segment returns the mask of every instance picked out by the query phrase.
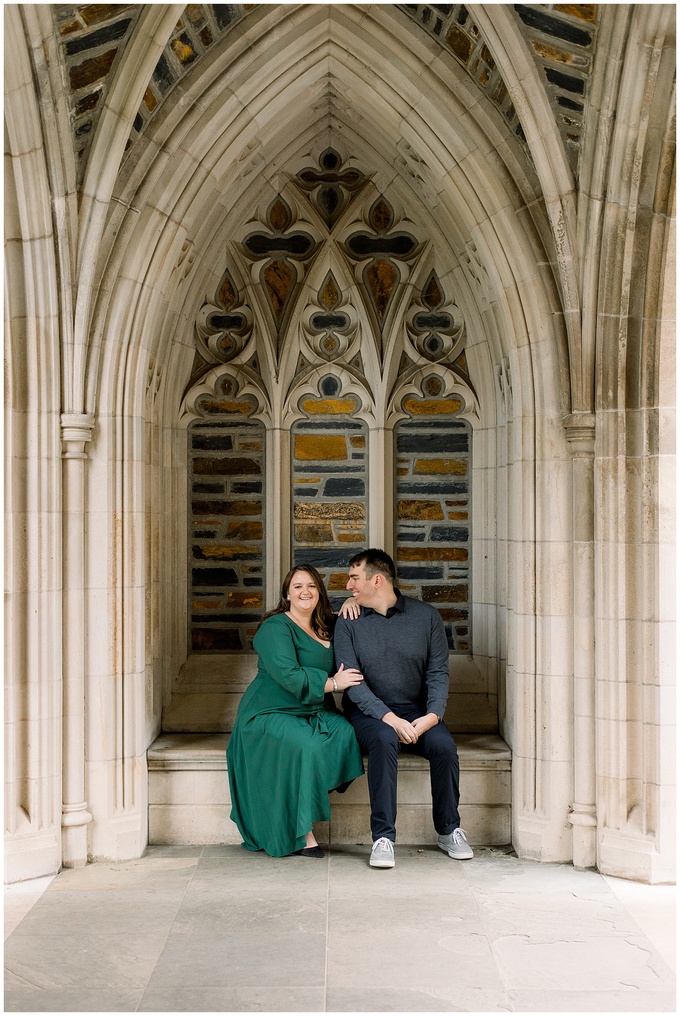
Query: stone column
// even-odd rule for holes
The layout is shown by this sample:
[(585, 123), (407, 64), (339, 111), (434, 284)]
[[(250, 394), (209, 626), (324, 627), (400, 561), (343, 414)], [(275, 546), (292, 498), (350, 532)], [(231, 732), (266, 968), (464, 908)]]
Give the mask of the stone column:
[(277, 602), (282, 580), (291, 566), (291, 478), (291, 436), (289, 428), (267, 428), (265, 442), (265, 559), (266, 565), (265, 586), (267, 602), (272, 606)]
[(369, 452), (368, 459), (370, 472), (368, 506), (368, 546), (384, 549), (391, 556), (395, 553), (394, 538), (394, 431), (381, 427), (369, 429)]
[(574, 799), (569, 819), (573, 829), (573, 863), (576, 868), (595, 868), (597, 858), (596, 769), (595, 634), (594, 492), (595, 414), (580, 411), (565, 418), (564, 427), (572, 456), (573, 584), (574, 650), (573, 662), (574, 736)]
[(80, 867), (86, 864), (88, 855), (87, 826), (92, 819), (85, 796), (85, 636), (87, 621), (85, 604), (85, 463), (87, 459), (86, 446), (92, 437), (94, 418), (89, 414), (62, 414), (63, 504), (64, 591), (63, 597), (63, 747), (62, 863), (66, 867)]

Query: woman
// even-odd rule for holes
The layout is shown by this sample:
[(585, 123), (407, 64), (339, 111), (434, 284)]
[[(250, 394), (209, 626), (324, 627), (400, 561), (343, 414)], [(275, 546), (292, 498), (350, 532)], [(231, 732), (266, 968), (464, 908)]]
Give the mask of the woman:
[(335, 674), (331, 639), (334, 616), (322, 578), (311, 565), (303, 564), (292, 569), (284, 580), (279, 604), (262, 619), (253, 643), (258, 656), (258, 673), (241, 700), (227, 752), (233, 818), (248, 850), (264, 850), (273, 857), (296, 853), (318, 858), (324, 855), (315, 838), (311, 823), (331, 818), (328, 792), (347, 784), (364, 772), (361, 755), (352, 726), (334, 708), (333, 700), (325, 701), (326, 694), (359, 684), (364, 679), (357, 670), (340, 668)]

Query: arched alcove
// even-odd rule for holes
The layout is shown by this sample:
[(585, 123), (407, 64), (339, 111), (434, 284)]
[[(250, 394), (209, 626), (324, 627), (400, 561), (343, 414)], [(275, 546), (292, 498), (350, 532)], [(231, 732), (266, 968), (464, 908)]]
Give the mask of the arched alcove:
[[(571, 743), (562, 712), (571, 664), (555, 658), (555, 630), (563, 634), (567, 605), (543, 582), (551, 567), (566, 568), (570, 518), (553, 507), (566, 502), (567, 454), (561, 426), (566, 355), (555, 278), (536, 269), (540, 226), (547, 222), (536, 171), (496, 110), (482, 101), (473, 103), (470, 78), (426, 36), (417, 40), (397, 16), (387, 29), (349, 7), (324, 11), (309, 4), (289, 15), (282, 7), (255, 13), (243, 33), (228, 36), (182, 81), (187, 104), (173, 106), (149, 123), (116, 184), (100, 257), (104, 281), (95, 308), (89, 364), (89, 388), (97, 393), (99, 423), (90, 485), (140, 524), (119, 543), (112, 531), (108, 554), (122, 566), (118, 611), (139, 614), (134, 573), (143, 560), (154, 579), (145, 603), (146, 641), (131, 641), (120, 664), (120, 695), (125, 699), (126, 672), (136, 673), (145, 704), (136, 749), (139, 755), (158, 731), (206, 731), (230, 725), (231, 690), (253, 672), (248, 650), (198, 659), (187, 651), (187, 425), (195, 413), (197, 391), (214, 392), (225, 371), (258, 403), (253, 415), (265, 429), (264, 588), (270, 600), (296, 549), (295, 441), (303, 412), (297, 392), (321, 399), (323, 376), (342, 377), (342, 396), (360, 398), (369, 476), (366, 543), (395, 549), (394, 431), (397, 393), (419, 385), (424, 371), (439, 371), (450, 391), (465, 392), (466, 410), (474, 416), (471, 440), (473, 524), (470, 617), (475, 639), (451, 664), (455, 720), (461, 729), (499, 729), (517, 753), (517, 814), (549, 811), (536, 795), (534, 771), (545, 740), (562, 769), (570, 764)], [(112, 442), (128, 449), (124, 474), (110, 465), (105, 479), (96, 462)], [(525, 724), (514, 709), (519, 700), (542, 713), (541, 724)], [(336, 201), (314, 185), (324, 175), (331, 177)], [(248, 32), (258, 30), (262, 43), (254, 58)], [(434, 276), (442, 298), (426, 300)], [(442, 318), (436, 340), (427, 315)], [(320, 318), (334, 314), (333, 332)], [(326, 297), (329, 277), (337, 299)], [(507, 611), (518, 621), (507, 628)]]
[[(99, 436), (92, 455), (97, 459), (110, 415), (116, 442), (137, 431), (138, 486), (113, 475), (117, 498), (132, 504), (154, 483), (147, 565), (157, 580), (145, 614), (152, 645), (139, 648), (138, 670), (155, 694), (136, 735), (140, 755), (157, 730), (215, 730), (230, 724), (231, 692), (253, 673), (248, 651), (206, 663), (186, 653), (187, 593), (177, 587), (186, 574), (187, 461), (185, 419), (195, 393), (226, 369), (256, 398), (266, 433), (265, 588), (270, 599), (295, 550), (292, 431), (300, 404), (290, 394), (306, 385), (320, 399), (323, 374), (342, 378), (342, 396), (359, 395), (367, 435), (368, 493), (366, 542), (395, 549), (394, 396), (433, 363), (466, 397), (466, 409), (475, 414), (471, 448), (474, 525), (470, 614), (475, 633), (473, 652), (452, 657), (453, 695), (462, 729), (500, 729), (517, 752), (518, 812), (547, 814), (551, 794), (568, 795), (568, 785), (547, 775), (536, 798), (534, 772), (549, 742), (559, 770), (570, 765), (571, 739), (562, 712), (570, 668), (566, 605), (540, 577), (567, 564), (570, 519), (553, 505), (567, 500), (567, 454), (561, 423), (566, 347), (554, 277), (536, 271), (537, 225), (545, 220), (536, 174), (519, 143), (493, 106), (471, 101), (470, 78), (426, 36), (415, 42), (397, 18), (388, 31), (348, 8), (323, 13), (311, 6), (288, 14), (279, 8), (253, 17), (262, 41), (255, 64), (247, 33), (228, 36), (182, 81), (188, 103), (160, 112), (125, 163), (104, 234), (101, 259), (113, 284), (101, 290), (94, 311), (89, 386), (98, 392)], [(530, 731), (517, 719), (516, 704), (527, 695), (544, 720)], [(536, 482), (537, 461), (552, 463), (549, 489)], [(450, 315), (436, 342), (426, 315)], [(423, 303), (434, 271), (443, 299)], [(335, 201), (314, 185), (325, 172), (335, 187)], [(505, 643), (507, 610), (519, 620)], [(315, 325), (333, 311), (335, 332)], [(379, 58), (383, 85), (369, 90)], [(323, 304), (329, 276), (338, 298)], [(557, 832), (552, 855), (566, 850)], [(217, 299), (228, 272), (230, 290)]]
[[(23, 703), (41, 732), (11, 793), (10, 843), (36, 840), (36, 856), (54, 856), (61, 793), (62, 861), (138, 856), (147, 838), (147, 751), (159, 732), (228, 729), (239, 694), (253, 673), (248, 617), (272, 597), (294, 554), (311, 552), (323, 536), (350, 550), (361, 542), (404, 550), (399, 505), (408, 492), (416, 516), (429, 493), (400, 489), (400, 476), (467, 476), (466, 505), (438, 504), (448, 526), (420, 529), (425, 550), (439, 543), (465, 575), (467, 619), (452, 616), (450, 725), (459, 731), (498, 731), (512, 749), (513, 843), (520, 854), (660, 877), (667, 783), (641, 765), (643, 739), (658, 767), (667, 739), (655, 715), (669, 683), (652, 678), (664, 660), (667, 526), (668, 407), (663, 381), (672, 150), (672, 19), (664, 5), (556, 8), (542, 19), (510, 5), (430, 6), (234, 5), (227, 17), (208, 6), (146, 5), (136, 12), (101, 11), (108, 30), (90, 37), (87, 7), (72, 16), (47, 5), (10, 5), (7, 131), (11, 428), (12, 574), (25, 592), (18, 560), (26, 556), (26, 632), (12, 614), (13, 659), (63, 710), (35, 708), (20, 682), (11, 686), (11, 746), (28, 744)], [(218, 571), (233, 552), (246, 564), (255, 547), (257, 573), (234, 568), (238, 586), (214, 586), (214, 617), (241, 610), (241, 621), (192, 622), (213, 607), (207, 585), (193, 586), (194, 571)], [(193, 503), (209, 501), (250, 497), (260, 514), (240, 517), (235, 526), (189, 527)], [(420, 415), (446, 424), (439, 454), (400, 450), (400, 438)], [(73, 53), (113, 33), (107, 66), (86, 96)], [(317, 507), (335, 502), (362, 507), (362, 527), (317, 518)], [(233, 633), (220, 646), (193, 645), (193, 625)], [(461, 406), (448, 415), (409, 412), (428, 398)], [(43, 601), (39, 546), (55, 566)], [(455, 453), (454, 422), (465, 425), (466, 453)], [(327, 578), (343, 594), (338, 556)], [(636, 705), (648, 685), (651, 705), (641, 720)], [(563, 102), (570, 83), (579, 92), (579, 110)], [(231, 448), (201, 447), (210, 432)], [(552, 64), (564, 57), (570, 72), (557, 79)], [(262, 447), (244, 448), (250, 426)], [(32, 522), (22, 543), (24, 500)], [(625, 724), (626, 750), (619, 753), (619, 724)], [(312, 498), (301, 481), (320, 478)], [(464, 579), (449, 569), (443, 587)]]

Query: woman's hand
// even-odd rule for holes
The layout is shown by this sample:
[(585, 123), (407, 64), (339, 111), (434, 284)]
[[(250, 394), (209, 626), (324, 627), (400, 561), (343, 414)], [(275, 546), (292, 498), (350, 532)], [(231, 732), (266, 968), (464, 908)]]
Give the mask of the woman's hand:
[(359, 617), (360, 613), (360, 607), (351, 595), (345, 600), (340, 608), (339, 613), (343, 618), (353, 620)]
[(351, 668), (346, 669), (342, 663), (339, 669), (333, 679), (337, 685), (337, 691), (343, 691), (350, 687), (360, 684), (363, 680), (363, 675), (357, 669)]

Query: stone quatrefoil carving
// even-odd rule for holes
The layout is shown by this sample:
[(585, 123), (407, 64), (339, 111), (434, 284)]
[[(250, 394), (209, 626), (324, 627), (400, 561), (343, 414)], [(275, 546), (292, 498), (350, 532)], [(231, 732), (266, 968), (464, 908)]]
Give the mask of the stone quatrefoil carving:
[(196, 326), (196, 344), (199, 352), (208, 363), (222, 362), (226, 363), (241, 353), (246, 346), (252, 333), (252, 314), (249, 307), (240, 301), (236, 287), (229, 272), (225, 271), (216, 291), (214, 301), (203, 305), (198, 314)]
[(399, 283), (403, 278), (405, 264), (412, 261), (420, 251), (421, 245), (409, 232), (394, 229), (395, 219), (393, 207), (381, 194), (368, 211), (367, 221), (371, 231), (358, 231), (350, 235), (344, 243), (344, 249), (350, 258), (361, 265), (360, 276), (370, 300), (379, 328), (383, 329)]
[(462, 352), (465, 339), (465, 330), (462, 314), (455, 304), (445, 303), (445, 295), (436, 273), (432, 269), (421, 292), (419, 300), (412, 305), (406, 317), (406, 329), (411, 341), (420, 355), (431, 362), (454, 361)]
[(290, 231), (293, 221), (292, 209), (280, 195), (267, 208), (266, 219), (267, 231), (253, 231), (244, 238), (241, 247), (247, 257), (254, 262), (265, 261), (259, 271), (259, 278), (276, 324), (277, 331), (280, 335), (290, 314), (297, 288), (303, 277), (301, 262), (310, 260), (319, 245), (309, 233), (301, 230)]
[[(283, 342), (305, 274), (323, 243), (312, 226), (296, 225), (297, 213), (280, 193), (267, 207), (261, 227), (247, 233), (238, 246), (252, 266), (252, 278), (261, 289), (272, 316), (279, 343)], [(346, 226), (336, 245), (351, 263), (378, 334), (385, 332), (399, 288), (406, 281), (424, 245), (409, 231), (399, 227), (393, 206), (381, 193), (363, 215), (364, 228)], [(331, 268), (300, 317), (302, 344), (297, 371), (306, 369), (315, 359), (330, 362), (344, 360), (351, 369), (364, 373), (360, 350), (353, 349), (358, 331), (358, 313)], [(403, 321), (412, 351), (418, 358), (455, 367), (467, 374), (464, 353), (464, 324), (458, 307), (446, 301), (443, 288), (434, 269)], [(199, 312), (196, 329), (196, 343), (199, 355), (207, 364), (231, 361), (247, 352), (253, 329), (253, 311), (241, 300), (230, 272), (225, 270), (213, 300), (206, 303)], [(294, 179), (324, 221), (329, 233), (369, 179), (358, 168), (344, 167), (341, 156), (330, 147), (319, 156), (318, 167), (302, 169)]]
[(355, 337), (357, 325), (357, 318), (353, 307), (343, 300), (342, 293), (332, 271), (328, 271), (317, 295), (317, 301), (307, 308), (303, 316), (303, 329), (307, 343), (317, 355), (328, 361), (344, 356)]
[(361, 171), (355, 168), (343, 169), (341, 156), (333, 149), (329, 148), (323, 152), (319, 158), (319, 168), (306, 168), (297, 174), (296, 180), (324, 221), (330, 231), (355, 196), (363, 186), (367, 179)]

